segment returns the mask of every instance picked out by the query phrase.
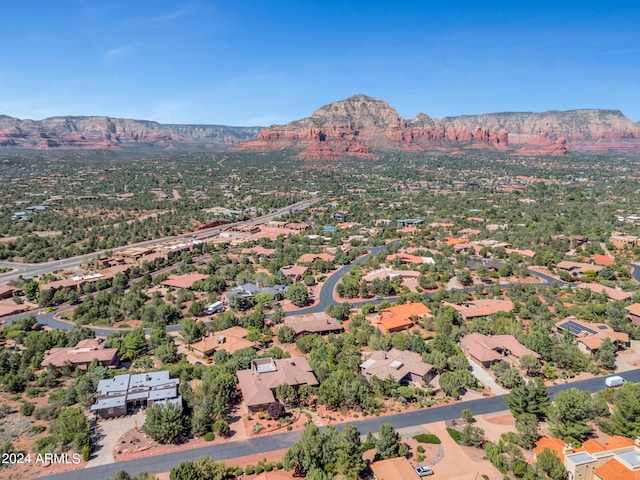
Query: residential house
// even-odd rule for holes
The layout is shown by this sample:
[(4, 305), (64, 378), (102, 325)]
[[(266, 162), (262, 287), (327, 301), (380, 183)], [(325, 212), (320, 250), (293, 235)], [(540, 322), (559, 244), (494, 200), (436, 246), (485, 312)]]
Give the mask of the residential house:
[(207, 335), (197, 342), (190, 345), (193, 351), (203, 356), (208, 356), (212, 355), (219, 350), (223, 350), (230, 354), (245, 348), (255, 348), (255, 343), (247, 340), (248, 330), (239, 326), (235, 326), (224, 330)]
[(386, 261), (389, 262), (398, 259), (401, 263), (406, 264), (408, 263), (417, 265), (428, 264), (434, 265), (436, 263), (432, 257), (424, 257), (413, 255), (406, 253), (398, 253), (396, 254), (392, 254), (386, 257)]
[(557, 269), (563, 270), (569, 273), (573, 276), (576, 277), (580, 275), (585, 275), (586, 272), (592, 272), (596, 273), (600, 271), (604, 266), (595, 265), (587, 263), (576, 262), (570, 261), (561, 261), (556, 266)]
[(501, 268), (508, 266), (506, 263), (488, 260), (489, 261), (467, 261), (466, 267), (470, 269), (475, 271), (481, 266), (482, 266), (489, 270), (497, 271)]
[(298, 258), (297, 263), (313, 263), (317, 258), (326, 262), (334, 262), (334, 255), (326, 253), (308, 253), (302, 255)]
[(267, 293), (272, 295), (277, 302), (283, 298), (288, 289), (288, 286), (282, 285), (275, 285), (272, 287), (261, 287), (257, 284), (251, 283), (246, 283), (233, 289), (226, 294), (226, 299), (228, 300), (230, 296), (235, 295), (239, 296), (245, 299), (253, 300), (254, 295), (258, 293)]
[(486, 335), (478, 333), (471, 333), (460, 339), (460, 343), (466, 355), (470, 356), (486, 368), (490, 367), (492, 364), (501, 360), (511, 360), (511, 363), (515, 364), (514, 360), (518, 360), (524, 355), (531, 355), (536, 358), (540, 358), (539, 354), (521, 344), (513, 335)]
[(96, 402), (90, 409), (102, 418), (110, 418), (127, 414), (128, 407), (139, 406), (166, 405), (170, 403), (177, 406), (182, 407), (182, 399), (178, 392), (179, 378), (170, 378), (168, 370), (136, 374), (122, 374), (109, 379), (102, 380), (98, 383)]
[(422, 318), (426, 316), (431, 317), (431, 310), (422, 303), (410, 303), (382, 309), (376, 325), (383, 333), (389, 333), (401, 331), (409, 328), (414, 325), (412, 318)]
[(18, 304), (12, 299), (7, 299), (5, 300), (0, 300), (0, 317), (8, 316), (16, 314), (25, 312), (29, 310), (29, 307), (23, 304)]
[(67, 363), (76, 368), (86, 370), (93, 360), (97, 360), (102, 365), (109, 368), (116, 368), (119, 363), (119, 358), (117, 354), (117, 348), (106, 348), (104, 344), (104, 339), (100, 338), (84, 339), (73, 347), (61, 347), (53, 348), (47, 351), (41, 364), (43, 368), (49, 365), (60, 368)]
[(281, 268), (280, 270), (286, 277), (291, 278), (295, 282), (300, 281), (308, 270), (308, 268), (303, 266), (293, 265), (291, 266), (286, 266)]
[(633, 292), (623, 292), (621, 289), (608, 287), (600, 284), (594, 283), (581, 283), (577, 285), (577, 288), (587, 289), (594, 293), (605, 294), (608, 298), (613, 300), (624, 301), (629, 300), (633, 296)]
[(610, 238), (610, 242), (617, 248), (633, 248), (640, 245), (640, 236), (635, 236), (624, 233), (618, 232), (614, 232)]
[(322, 335), (333, 333), (337, 334), (342, 332), (344, 329), (340, 322), (323, 312), (313, 313), (313, 314), (289, 316), (284, 318), (284, 324), (289, 326), (294, 329), (296, 337), (316, 333)]
[(250, 368), (236, 372), (244, 401), (248, 409), (253, 412), (263, 410), (276, 401), (274, 394), (276, 388), (281, 385), (287, 384), (297, 388), (302, 385), (318, 386), (318, 382), (307, 360), (303, 357), (293, 357), (284, 359), (262, 358), (252, 360)]
[(390, 458), (392, 459), (381, 460), (371, 463), (370, 467), (373, 473), (375, 480), (420, 480), (420, 478), (407, 458), (403, 457)]
[(640, 480), (640, 447), (637, 440), (619, 436), (611, 436), (605, 443), (593, 439), (589, 439), (583, 443), (581, 447), (577, 449), (570, 445), (566, 445), (562, 440), (543, 437), (537, 443), (533, 450), (537, 457), (547, 448), (563, 461), (569, 480)]
[(6, 284), (0, 284), (0, 299), (9, 299), (20, 292), (20, 290), (16, 288)]
[(493, 315), (499, 312), (511, 312), (514, 307), (512, 301), (508, 299), (489, 299), (487, 300), (476, 300), (464, 302), (460, 304), (454, 304), (445, 302), (445, 305), (450, 306), (459, 312), (465, 320), (469, 320), (473, 318), (488, 316)]
[(557, 333), (569, 332), (574, 335), (575, 339), (574, 341), (580, 350), (588, 354), (594, 354), (599, 350), (604, 340), (608, 338), (615, 343), (618, 348), (625, 348), (629, 346), (629, 334), (614, 331), (611, 327), (603, 323), (595, 323), (578, 320), (576, 317), (570, 316), (556, 323), (555, 327)]
[(635, 303), (631, 305), (630, 305), (625, 308), (627, 311), (626, 317), (633, 323), (639, 326), (640, 326), (640, 303)]
[(369, 382), (374, 376), (382, 380), (390, 377), (396, 382), (403, 385), (421, 385), (425, 382), (427, 382), (433, 377), (434, 371), (433, 365), (423, 362), (421, 354), (409, 351), (402, 351), (394, 348), (387, 352), (383, 351), (376, 351), (368, 355), (367, 359), (360, 365), (361, 372)]
[(397, 224), (397, 228), (402, 228), (412, 226), (420, 225), (424, 224), (424, 220), (423, 216), (418, 218), (400, 219), (396, 219)]

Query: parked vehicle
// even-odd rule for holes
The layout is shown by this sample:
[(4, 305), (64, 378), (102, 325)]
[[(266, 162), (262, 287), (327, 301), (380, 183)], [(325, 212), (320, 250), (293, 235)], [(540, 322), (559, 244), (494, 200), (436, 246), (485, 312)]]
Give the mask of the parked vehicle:
[(218, 301), (216, 302), (211, 304), (207, 307), (206, 312), (207, 315), (212, 315), (212, 314), (224, 311), (224, 306), (222, 301)]
[(421, 477), (434, 475), (434, 473), (430, 466), (426, 465), (422, 466), (419, 466), (415, 468), (416, 473)]
[(608, 389), (609, 388), (613, 388), (618, 387), (623, 385), (627, 382), (626, 381), (623, 377), (619, 376), (614, 376), (606, 378), (605, 383)]

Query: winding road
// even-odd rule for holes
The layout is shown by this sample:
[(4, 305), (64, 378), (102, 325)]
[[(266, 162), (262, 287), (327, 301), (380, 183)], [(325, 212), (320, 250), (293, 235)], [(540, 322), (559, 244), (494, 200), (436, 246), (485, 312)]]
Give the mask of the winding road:
[[(88, 478), (95, 480), (107, 480), (113, 478), (118, 471), (124, 470), (132, 475), (142, 472), (158, 473), (167, 472), (182, 462), (195, 460), (203, 456), (208, 456), (216, 460), (226, 460), (248, 455), (259, 454), (290, 447), (300, 438), (301, 432), (286, 433), (215, 445), (160, 455), (147, 457), (53, 475), (39, 478), (50, 480), (84, 480)], [(420, 410), (387, 416), (370, 418), (352, 422), (347, 422), (356, 425), (361, 433), (376, 432), (383, 423), (391, 423), (396, 429), (423, 425), (434, 422), (460, 418), (463, 409), (470, 409), (475, 415), (492, 413), (507, 410), (504, 395)], [(594, 393), (605, 388), (604, 377), (590, 379), (551, 387), (547, 389), (551, 396), (562, 390), (573, 388)], [(640, 382), (640, 369), (624, 372), (624, 377), (629, 381)], [(346, 423), (336, 425), (339, 429), (343, 428)]]

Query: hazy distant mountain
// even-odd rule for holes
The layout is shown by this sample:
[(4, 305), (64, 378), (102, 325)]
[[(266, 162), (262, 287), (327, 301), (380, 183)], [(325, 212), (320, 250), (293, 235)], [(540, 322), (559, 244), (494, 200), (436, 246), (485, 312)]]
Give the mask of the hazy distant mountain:
[(156, 122), (95, 116), (87, 117), (70, 116), (62, 117), (53, 117), (38, 121), (21, 119), (0, 115), (0, 147), (38, 149), (172, 149), (199, 148), (224, 148), (239, 142), (255, 138), (262, 127), (235, 127), (216, 125), (181, 125), (161, 124)]
[(521, 155), (564, 154), (571, 151), (601, 153), (640, 153), (640, 125), (632, 122), (618, 110), (594, 110), (552, 111), (540, 113), (501, 113), (448, 117), (438, 120), (421, 113), (412, 120), (404, 119), (384, 101), (363, 95), (357, 95), (322, 107), (309, 117), (283, 125), (275, 125), (262, 130), (257, 139), (237, 144), (235, 150), (273, 150), (285, 147), (299, 149), (301, 158), (336, 158), (346, 155), (362, 157), (374, 157), (377, 150), (413, 152), (435, 150), (459, 153), (471, 150), (484, 149), (513, 152)]

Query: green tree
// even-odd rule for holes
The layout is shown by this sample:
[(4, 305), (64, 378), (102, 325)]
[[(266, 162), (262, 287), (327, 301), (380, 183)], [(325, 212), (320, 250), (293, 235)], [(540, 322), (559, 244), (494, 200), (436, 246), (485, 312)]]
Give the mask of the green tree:
[(528, 382), (518, 386), (512, 390), (505, 400), (515, 418), (525, 413), (535, 414), (537, 418), (544, 418), (549, 405), (549, 398), (543, 382), (541, 378), (538, 378), (533, 381)]
[(336, 472), (341, 474), (348, 480), (358, 480), (360, 472), (365, 468), (365, 463), (362, 457), (364, 449), (360, 439), (360, 433), (354, 425), (350, 424), (346, 424), (344, 429), (339, 437), (335, 467)]
[(173, 468), (170, 473), (170, 480), (225, 480), (226, 476), (226, 468), (224, 462), (217, 462), (210, 457), (202, 457), (195, 461), (189, 461), (179, 464), (178, 467)]
[(306, 287), (302, 284), (297, 283), (289, 287), (286, 293), (286, 298), (291, 301), (294, 305), (298, 307), (302, 307), (306, 305), (309, 299), (309, 295)]
[(535, 355), (530, 354), (526, 354), (521, 356), (519, 362), (522, 368), (526, 369), (527, 375), (532, 376), (537, 376), (540, 372), (542, 365), (539, 359), (534, 356)]
[(177, 355), (177, 347), (173, 341), (168, 342), (160, 345), (155, 349), (154, 353), (157, 358), (161, 361), (163, 365), (175, 362)]
[(153, 439), (161, 443), (171, 443), (178, 439), (186, 430), (187, 426), (187, 420), (183, 412), (182, 406), (177, 406), (169, 402), (167, 405), (154, 405), (147, 409), (146, 418), (142, 429)]
[(467, 409), (463, 409), (462, 413), (461, 414), (463, 421), (468, 424), (473, 422), (474, 420), (473, 414), (471, 410)]
[(587, 423), (591, 406), (591, 397), (589, 393), (577, 390), (575, 387), (567, 390), (558, 392), (554, 398), (554, 402), (548, 410), (548, 421), (550, 428), (550, 433), (554, 436), (558, 437), (570, 443), (584, 441), (591, 430)]
[(631, 438), (637, 438), (640, 434), (640, 384), (636, 384), (628, 382), (616, 391), (614, 399), (614, 407), (612, 417), (607, 429), (611, 433)]
[(386, 423), (380, 426), (378, 433), (378, 438), (376, 441), (376, 450), (378, 455), (383, 459), (393, 458), (406, 455), (408, 450), (407, 446), (400, 441), (400, 436), (393, 426), (393, 425)]
[(295, 339), (295, 330), (291, 326), (287, 325), (282, 325), (278, 330), (277, 335), (278, 341), (284, 344), (289, 344), (294, 343)]
[(454, 398), (459, 398), (460, 390), (463, 386), (463, 382), (461, 378), (457, 373), (453, 372), (443, 372), (440, 376), (439, 381), (439, 385), (445, 394)]
[(22, 286), (22, 290), (27, 298), (28, 300), (32, 300), (36, 298), (38, 295), (39, 291), (39, 287), (38, 282), (32, 280), (28, 282), (27, 282)]
[(132, 330), (125, 335), (122, 342), (122, 358), (134, 359), (138, 358), (144, 351), (146, 347), (146, 341), (144, 332), (142, 328), (139, 328)]
[(518, 444), (524, 448), (531, 449), (539, 438), (539, 423), (536, 415), (529, 413), (523, 413), (517, 417), (515, 426), (518, 433)]
[(55, 439), (64, 447), (72, 446), (76, 452), (80, 452), (83, 447), (91, 447), (91, 429), (90, 424), (81, 407), (70, 407), (62, 410), (58, 416), (53, 426), (53, 434)]
[(536, 464), (539, 469), (552, 480), (565, 480), (567, 476), (567, 472), (562, 462), (557, 455), (547, 448), (544, 449), (544, 450), (537, 458)]
[(180, 334), (184, 341), (188, 344), (190, 344), (199, 339), (203, 336), (206, 330), (206, 326), (202, 323), (190, 318), (186, 318), (180, 322)]
[(617, 348), (614, 342), (608, 337), (603, 340), (603, 341), (600, 347), (596, 353), (595, 358), (598, 364), (603, 367), (609, 369), (614, 369), (616, 366), (616, 362), (615, 358), (616, 356)]
[(473, 446), (479, 448), (484, 444), (484, 430), (469, 423), (467, 423), (463, 428), (460, 438), (460, 444), (467, 446)]

